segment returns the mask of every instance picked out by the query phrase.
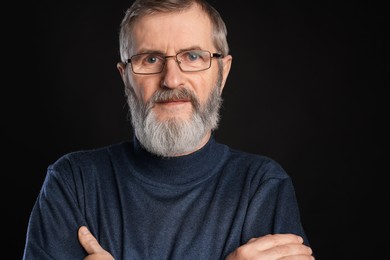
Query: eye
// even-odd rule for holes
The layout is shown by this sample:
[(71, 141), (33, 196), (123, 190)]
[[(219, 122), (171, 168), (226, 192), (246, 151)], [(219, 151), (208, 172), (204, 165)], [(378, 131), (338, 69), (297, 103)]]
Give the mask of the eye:
[(186, 55), (186, 59), (189, 61), (195, 61), (199, 59), (201, 55), (197, 52), (191, 51), (192, 52), (187, 52)]
[(143, 58), (145, 59), (143, 59), (145, 63), (149, 64), (153, 64), (158, 63), (158, 62), (163, 60), (163, 58), (157, 55), (153, 54), (147, 54), (149, 55), (145, 55), (147, 56)]

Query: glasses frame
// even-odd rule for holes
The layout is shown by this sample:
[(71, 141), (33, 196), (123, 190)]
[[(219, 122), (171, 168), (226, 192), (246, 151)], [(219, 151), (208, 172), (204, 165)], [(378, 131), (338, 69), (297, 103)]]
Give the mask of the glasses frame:
[[(163, 66), (162, 66), (160, 71), (151, 73), (143, 73), (135, 72), (131, 63), (133, 57), (141, 55), (150, 54), (159, 54), (161, 53), (149, 52), (136, 54), (127, 59), (125, 63), (126, 67), (129, 63), (131, 66), (130, 65), (131, 68), (133, 73), (139, 75), (150, 75), (157, 74), (161, 73), (164, 69), (168, 58), (174, 58), (175, 61), (182, 72), (197, 72), (207, 70), (211, 67), (213, 57), (214, 58), (223, 58), (224, 56), (223, 54), (219, 53), (211, 53), (210, 51), (200, 50), (195, 49), (193, 50), (187, 50), (179, 52), (174, 55), (172, 55), (162, 56), (164, 61)], [(208, 67), (203, 69), (195, 70), (183, 70), (180, 65), (180, 61), (178, 59), (178, 55), (179, 55), (184, 52), (190, 52), (192, 51), (197, 51), (208, 52), (210, 55), (210, 62)]]

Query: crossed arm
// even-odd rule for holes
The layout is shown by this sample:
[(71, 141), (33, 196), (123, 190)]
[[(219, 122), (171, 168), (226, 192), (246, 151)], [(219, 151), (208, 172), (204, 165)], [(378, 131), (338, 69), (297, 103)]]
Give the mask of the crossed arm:
[[(227, 256), (226, 260), (242, 260), (246, 259), (277, 260), (313, 260), (312, 252), (311, 248), (303, 244), (303, 239), (299, 236), (291, 234), (276, 234), (272, 235), (268, 235), (257, 238), (253, 238), (246, 243), (238, 248)], [(88, 254), (85, 260), (114, 260), (113, 256), (103, 248), (100, 245), (96, 239), (85, 226), (79, 227), (78, 237), (81, 244)]]

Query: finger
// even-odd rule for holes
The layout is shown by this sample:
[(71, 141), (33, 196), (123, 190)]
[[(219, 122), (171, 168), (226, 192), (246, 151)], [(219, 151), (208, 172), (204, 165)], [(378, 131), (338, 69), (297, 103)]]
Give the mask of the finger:
[(290, 256), (278, 258), (278, 260), (315, 260), (315, 258), (313, 256), (309, 255), (293, 255), (295, 256)]
[[(260, 252), (262, 256), (265, 259), (312, 259), (312, 249), (309, 247), (305, 245), (301, 244), (286, 244), (284, 245), (277, 246)], [(303, 258), (304, 255), (307, 258)]]
[(257, 250), (261, 251), (269, 249), (275, 247), (288, 244), (302, 244), (303, 242), (303, 238), (297, 235), (291, 234), (269, 234), (258, 238), (249, 240), (248, 243), (251, 243)]
[(96, 239), (88, 229), (86, 226), (81, 226), (78, 231), (78, 237), (81, 244), (88, 254), (95, 254), (104, 251), (104, 250), (100, 245)]

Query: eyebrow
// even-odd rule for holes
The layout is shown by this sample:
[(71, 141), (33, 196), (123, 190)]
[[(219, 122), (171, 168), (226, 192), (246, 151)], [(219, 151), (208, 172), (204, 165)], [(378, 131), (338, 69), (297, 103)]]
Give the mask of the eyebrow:
[[(152, 49), (140, 49), (137, 53), (133, 54), (135, 55), (147, 53), (151, 53), (156, 54), (166, 55), (167, 54), (163, 52), (158, 50)], [(179, 51), (177, 53), (184, 51), (193, 50), (201, 50), (203, 49), (199, 47), (194, 45), (195, 46), (193, 46), (186, 48), (179, 49)]]

